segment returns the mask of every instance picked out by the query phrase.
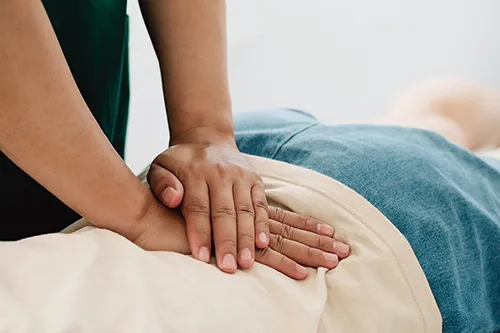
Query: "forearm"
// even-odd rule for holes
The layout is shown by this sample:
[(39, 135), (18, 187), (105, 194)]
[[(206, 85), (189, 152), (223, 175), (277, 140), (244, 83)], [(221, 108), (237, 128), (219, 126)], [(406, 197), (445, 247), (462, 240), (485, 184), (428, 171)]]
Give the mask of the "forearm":
[(109, 227), (119, 232), (141, 214), (148, 204), (148, 189), (139, 182), (111, 146), (88, 109), (72, 77), (42, 4), (37, 0), (4, 0), (0, 12), (0, 91), (0, 149), (17, 165), (66, 204), (99, 226)]
[(169, 124), (171, 137), (175, 137), (194, 128), (201, 127), (209, 127), (230, 135), (234, 134), (227, 75), (225, 0), (140, 0), (142, 12), (158, 57), (162, 73), (165, 102), (167, 107)]

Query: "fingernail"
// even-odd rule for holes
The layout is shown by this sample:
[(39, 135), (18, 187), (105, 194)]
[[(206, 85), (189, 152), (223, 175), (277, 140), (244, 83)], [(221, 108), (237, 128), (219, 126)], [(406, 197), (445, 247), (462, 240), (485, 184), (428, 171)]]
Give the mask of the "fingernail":
[(317, 227), (318, 232), (325, 235), (330, 236), (332, 236), (334, 231), (334, 229), (332, 226), (325, 224), (318, 224)]
[(174, 188), (170, 187), (169, 187), (163, 191), (162, 196), (163, 199), (167, 205), (170, 205), (175, 196), (177, 192)]
[(251, 259), (252, 257), (251, 251), (247, 248), (245, 248), (241, 251), (240, 255), (240, 259), (246, 261)]
[(236, 263), (233, 255), (229, 254), (225, 254), (227, 255), (224, 255), (222, 264), (223, 268), (228, 269), (236, 269)]
[(296, 265), (296, 269), (299, 274), (303, 276), (308, 275), (309, 273), (308, 269), (307, 269), (304, 267), (297, 264)]
[(335, 242), (333, 246), (335, 250), (342, 254), (348, 254), (350, 250), (350, 247), (346, 244), (339, 242)]
[(326, 261), (333, 263), (337, 263), (338, 261), (338, 256), (334, 254), (323, 252), (323, 255)]
[(267, 243), (268, 239), (266, 233), (262, 232), (259, 235), (259, 241), (263, 243)]
[(207, 248), (205, 247), (201, 247), (199, 251), (198, 256), (199, 260), (203, 261), (208, 263), (210, 260), (210, 254)]

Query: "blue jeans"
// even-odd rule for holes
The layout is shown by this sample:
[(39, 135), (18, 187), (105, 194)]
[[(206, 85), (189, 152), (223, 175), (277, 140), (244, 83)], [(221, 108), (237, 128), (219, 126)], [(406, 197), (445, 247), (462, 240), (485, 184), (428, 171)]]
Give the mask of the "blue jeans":
[(239, 149), (245, 153), (278, 160), (317, 171), (335, 179), (350, 187), (373, 204), (394, 224), (410, 243), (427, 278), (443, 318), (443, 333), (471, 332), (500, 332), (500, 163), (492, 159), (481, 158), (430, 131), (392, 126), (364, 125), (348, 125), (328, 126), (320, 124), (315, 118), (303, 112), (294, 110), (269, 110), (261, 112), (236, 114), (236, 138)]

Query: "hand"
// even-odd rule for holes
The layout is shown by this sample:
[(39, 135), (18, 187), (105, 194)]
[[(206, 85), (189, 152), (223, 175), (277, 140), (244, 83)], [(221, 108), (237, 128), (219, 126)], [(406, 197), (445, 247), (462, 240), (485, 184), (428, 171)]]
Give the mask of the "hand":
[(129, 224), (127, 232), (121, 232), (121, 234), (145, 250), (154, 251), (169, 251), (184, 254), (191, 254), (187, 237), (185, 219), (176, 211), (166, 207), (156, 199), (151, 192), (151, 201), (148, 209), (145, 215), (137, 223)]
[[(257, 249), (255, 255), (255, 260), (280, 272), (294, 279), (301, 280), (308, 276), (309, 272), (304, 266), (333, 268), (337, 266), (339, 260), (347, 257), (350, 251), (349, 246), (333, 238), (334, 230), (330, 225), (312, 218), (308, 218), (270, 206), (270, 228), (271, 232), (269, 248)], [(139, 225), (141, 230), (139, 236), (135, 239), (135, 243), (146, 250), (159, 251), (164, 250), (187, 254), (191, 253), (186, 232), (186, 227), (183, 217), (177, 212), (166, 207), (156, 200), (153, 200), (150, 209)]]
[(333, 238), (334, 234), (334, 227), (313, 218), (306, 217), (274, 207), (269, 207), (270, 229), (270, 242), (269, 247), (262, 249), (256, 250), (256, 261), (275, 269), (294, 279), (300, 280), (304, 279), (308, 276), (309, 272), (304, 266), (317, 267), (324, 267), (330, 269), (335, 268), (340, 260), (348, 257), (350, 253), (350, 249), (348, 245)]
[(194, 257), (205, 262), (209, 262), (213, 235), (217, 265), (221, 270), (231, 273), (237, 269), (237, 265), (246, 269), (253, 264), (255, 257), (255, 248), (266, 248), (269, 243), (269, 224), (266, 199), (262, 180), (256, 173), (253, 167), (237, 149), (234, 138), (211, 129), (202, 128), (184, 133), (171, 142), (172, 146), (153, 160), (148, 176), (148, 182), (159, 201), (172, 209), (179, 206), (186, 221), (189, 244)]

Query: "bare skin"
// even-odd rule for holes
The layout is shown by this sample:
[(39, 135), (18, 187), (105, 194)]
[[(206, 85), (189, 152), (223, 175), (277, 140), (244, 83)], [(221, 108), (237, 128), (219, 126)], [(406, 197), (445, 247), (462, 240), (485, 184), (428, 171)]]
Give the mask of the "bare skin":
[(34, 0), (4, 0), (0, 12), (0, 95), (0, 149), (17, 165), (66, 204), (92, 221), (95, 225), (113, 230), (133, 240), (141, 231), (140, 223), (154, 198), (147, 187), (140, 183), (114, 150), (90, 112), (78, 90), (41, 2)]
[(207, 263), (210, 259), (213, 239), (218, 268), (231, 274), (238, 267), (249, 268), (254, 260), (254, 248), (265, 248), (269, 242), (269, 221), (263, 183), (252, 166), (238, 150), (235, 141), (227, 74), (225, 0), (172, 0), (166, 1), (140, 0), (141, 9), (157, 54), (162, 74), (164, 95), (170, 130), (170, 148), (155, 158), (151, 167), (148, 180), (159, 201), (171, 208), (179, 207), (186, 221), (189, 243), (194, 257)]
[[(114, 231), (148, 250), (164, 250), (185, 253), (190, 249), (186, 245), (186, 225), (182, 216), (159, 201), (147, 186), (141, 183), (115, 151), (96, 122), (81, 95), (69, 69), (43, 6), (39, 0), (4, 0), (0, 12), (0, 110), (0, 150), (22, 169), (66, 204), (97, 226)], [(251, 257), (256, 245), (252, 244), (249, 265), (256, 259), (278, 270), (282, 270), (281, 263), (294, 259), (302, 261), (294, 255), (307, 244), (307, 239), (300, 239), (282, 243), (288, 246), (275, 246), (259, 252), (274, 254), (256, 258)], [(231, 160), (240, 155), (234, 146), (229, 154)], [(321, 232), (333, 241), (333, 229)], [(316, 256), (314, 261), (304, 261), (306, 265), (316, 265), (320, 263)], [(264, 198), (259, 198), (261, 209), (268, 208)], [(197, 150), (189, 146), (188, 138), (184, 147), (187, 151)], [(343, 255), (332, 247), (330, 252), (335, 255)], [(235, 237), (236, 223), (229, 228)], [(181, 6), (184, 1), (166, 1)], [(250, 179), (254, 172), (251, 168), (246, 174)], [(217, 143), (214, 149), (222, 145), (226, 150), (226, 143)], [(245, 184), (249, 194), (251, 181)], [(174, 100), (177, 93), (173, 92), (170, 98)], [(209, 131), (206, 137), (215, 138)], [(333, 266), (323, 261), (320, 265)], [(179, 66), (189, 66), (191, 61)], [(218, 254), (218, 264), (223, 265)], [(267, 214), (265, 209), (266, 225), (268, 225)], [(181, 84), (189, 87), (189, 81)], [(159, 4), (165, 1), (155, 1)]]
[[(335, 268), (341, 259), (348, 257), (350, 253), (350, 247), (334, 238), (335, 230), (327, 224), (312, 218), (308, 218), (270, 206), (269, 212), (270, 222), (270, 242), (268, 247), (255, 250), (255, 261), (273, 268), (294, 279), (301, 280), (307, 278), (309, 271), (304, 267), (324, 267), (330, 269)], [(165, 211), (162, 204), (153, 206), (161, 212), (150, 212), (154, 217), (149, 227), (145, 231), (143, 235), (136, 240), (137, 245), (152, 250), (167, 250), (184, 254), (191, 254), (187, 234), (186, 224), (181, 214), (161, 216)], [(158, 235), (173, 235), (173, 237), (154, 237)]]
[(385, 115), (381, 118), (380, 123), (429, 129), (442, 135), (451, 141), (472, 151), (500, 147), (500, 93), (484, 86), (463, 80), (446, 78), (447, 79), (436, 79), (422, 82), (406, 89), (394, 99)]
[[(235, 143), (226, 65), (225, 0), (174, 0), (164, 1), (140, 0), (141, 6), (160, 63), (172, 148), (159, 155), (154, 161), (149, 178), (152, 190), (161, 203), (171, 208), (180, 207), (187, 224), (191, 250), (196, 258), (206, 262), (210, 257), (213, 239), (218, 267), (227, 272), (234, 272), (238, 266), (249, 267), (253, 264), (255, 247), (264, 248), (269, 244), (269, 220), (262, 181), (251, 165), (238, 150)], [(35, 0), (7, 0), (2, 3), (1, 23), (0, 80), (0, 149), (17, 165), (69, 206), (98, 225), (121, 233), (131, 239), (141, 232), (140, 222), (155, 202), (146, 188), (137, 181), (110, 145), (90, 113), (72, 77), (42, 4)], [(96, 178), (106, 179), (105, 183), (97, 185)], [(241, 254), (249, 251), (251, 255), (249, 259)]]

